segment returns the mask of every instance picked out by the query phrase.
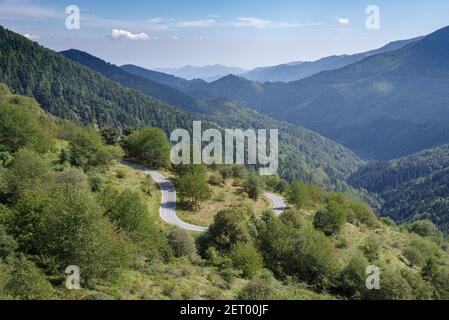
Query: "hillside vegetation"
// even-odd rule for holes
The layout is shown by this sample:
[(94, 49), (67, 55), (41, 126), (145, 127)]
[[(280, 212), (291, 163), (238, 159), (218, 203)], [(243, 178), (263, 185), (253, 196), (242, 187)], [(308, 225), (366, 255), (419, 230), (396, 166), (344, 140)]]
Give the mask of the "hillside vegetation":
[[(431, 222), (421, 221), (408, 225), (398, 226), (388, 219), (379, 220), (367, 205), (349, 200), (344, 194), (327, 193), (317, 186), (296, 181), (290, 185), (275, 177), (262, 179), (241, 167), (170, 166), (166, 160), (168, 142), (162, 129), (148, 128), (115, 138), (109, 131), (98, 131), (90, 127), (79, 127), (69, 122), (53, 118), (42, 111), (33, 99), (11, 94), (6, 86), (0, 85), (0, 144), (2, 159), (0, 171), (0, 297), (4, 299), (271, 299), (449, 299), (449, 257), (447, 251), (447, 241)], [(194, 235), (162, 223), (158, 215), (159, 190), (151, 180), (143, 173), (117, 163), (123, 156), (148, 165), (155, 165), (174, 178), (182, 204), (192, 207), (192, 215), (210, 199), (210, 189), (219, 184), (224, 187), (234, 179), (247, 195), (247, 201), (256, 201), (264, 188), (284, 194), (292, 207), (276, 218), (268, 209), (261, 217), (256, 215), (251, 206), (220, 208), (213, 217), (213, 223), (207, 233)], [(81, 290), (68, 290), (65, 286), (66, 268), (71, 265), (79, 266), (81, 276)], [(367, 290), (365, 286), (367, 265), (380, 267), (381, 290)]]
[(137, 91), (126, 88), (106, 79), (99, 74), (68, 59), (62, 55), (41, 46), (16, 33), (7, 30), (0, 26), (0, 81), (8, 85), (14, 93), (36, 98), (44, 110), (56, 116), (66, 119), (74, 120), (83, 124), (93, 124), (100, 127), (111, 127), (122, 129), (146, 126), (158, 126), (168, 132), (176, 128), (190, 128), (192, 121), (189, 115), (141, 93)]
[(357, 188), (362, 188), (372, 193), (377, 193), (382, 200), (381, 214), (392, 218), (401, 223), (425, 219), (431, 220), (445, 232), (449, 232), (449, 222), (447, 214), (449, 210), (449, 144), (439, 147), (427, 150), (410, 156), (387, 162), (378, 162), (372, 163), (361, 169), (349, 178), (349, 183)]

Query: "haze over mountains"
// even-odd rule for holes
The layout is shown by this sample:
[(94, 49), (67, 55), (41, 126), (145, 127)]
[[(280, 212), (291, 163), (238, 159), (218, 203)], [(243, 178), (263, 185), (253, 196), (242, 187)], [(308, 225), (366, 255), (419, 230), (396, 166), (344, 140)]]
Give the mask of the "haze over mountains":
[(204, 66), (186, 66), (179, 68), (156, 68), (155, 71), (156, 71), (183, 78), (188, 80), (201, 79), (210, 82), (217, 80), (220, 78), (230, 74), (242, 74), (248, 71), (242, 68), (226, 66), (218, 64), (214, 65)]
[(344, 55), (325, 57), (316, 61), (308, 62), (295, 62), (268, 67), (257, 68), (241, 75), (242, 76), (249, 80), (264, 82), (289, 82), (303, 79), (323, 71), (334, 70), (360, 61), (370, 56), (396, 50), (421, 39), (421, 37), (412, 39), (392, 42), (381, 48), (362, 53), (350, 55)]

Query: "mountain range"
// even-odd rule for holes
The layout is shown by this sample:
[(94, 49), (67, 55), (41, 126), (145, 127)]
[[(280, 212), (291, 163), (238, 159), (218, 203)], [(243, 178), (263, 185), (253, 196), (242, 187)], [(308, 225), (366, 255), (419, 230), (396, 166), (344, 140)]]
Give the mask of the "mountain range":
[(240, 75), (249, 80), (261, 82), (289, 82), (303, 79), (324, 71), (335, 70), (360, 61), (371, 56), (387, 52), (396, 50), (423, 38), (421, 37), (411, 39), (392, 42), (381, 48), (361, 53), (350, 55), (336, 55), (322, 58), (316, 61), (308, 62), (294, 62), (268, 67), (257, 68), (246, 73), (240, 74)]
[(178, 68), (156, 68), (155, 71), (172, 75), (183, 78), (188, 80), (201, 79), (206, 81), (211, 82), (230, 74), (242, 74), (248, 71), (242, 68), (226, 66), (218, 64), (214, 65), (204, 66), (186, 66)]
[[(364, 159), (388, 160), (414, 153), (449, 142), (449, 130), (448, 126), (449, 112), (448, 100), (449, 68), (449, 28), (444, 28), (398, 49), (370, 56), (360, 61), (336, 70), (324, 71), (302, 80), (286, 83), (262, 83), (248, 80), (242, 77), (230, 75), (211, 83), (197, 81), (181, 86), (184, 92), (197, 99), (225, 98), (245, 107), (251, 108), (277, 119), (308, 128), (342, 144), (355, 152)], [(140, 70), (141, 75), (148, 76)]]

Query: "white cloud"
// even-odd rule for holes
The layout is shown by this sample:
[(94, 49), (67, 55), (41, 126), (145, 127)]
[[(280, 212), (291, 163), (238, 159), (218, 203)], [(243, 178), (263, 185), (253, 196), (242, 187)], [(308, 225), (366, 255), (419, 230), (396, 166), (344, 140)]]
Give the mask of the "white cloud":
[(111, 34), (110, 36), (114, 39), (119, 39), (138, 40), (147, 40), (150, 38), (149, 37), (146, 33), (142, 33), (134, 34), (129, 31), (127, 31), (119, 29), (113, 29)]
[(350, 20), (346, 18), (336, 18), (337, 22), (342, 25), (348, 25), (350, 24)]
[(179, 40), (179, 36), (175, 36), (177, 35), (171, 37), (173, 41), (174, 40)]
[(287, 28), (293, 28), (309, 26), (321, 25), (321, 23), (305, 24), (294, 21), (293, 22), (283, 21), (276, 21), (266, 20), (258, 18), (252, 17), (238, 17), (235, 21), (230, 24), (236, 27), (250, 27), (258, 29), (264, 29)]
[(28, 34), (24, 34), (24, 37), (29, 38), (27, 39), (32, 40), (34, 41), (39, 39), (40, 37), (37, 35), (33, 35), (26, 33)]

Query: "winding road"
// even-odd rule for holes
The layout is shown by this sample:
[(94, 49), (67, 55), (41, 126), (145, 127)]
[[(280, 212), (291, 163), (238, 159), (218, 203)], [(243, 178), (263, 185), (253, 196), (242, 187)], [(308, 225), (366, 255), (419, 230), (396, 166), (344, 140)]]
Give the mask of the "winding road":
[[(160, 216), (163, 221), (169, 224), (175, 225), (184, 230), (196, 232), (206, 232), (209, 227), (203, 227), (190, 224), (183, 221), (176, 215), (176, 193), (175, 188), (172, 182), (160, 173), (154, 170), (149, 169), (145, 167), (127, 162), (124, 161), (123, 164), (143, 172), (151, 177), (160, 187), (162, 193), (160, 211)], [(273, 211), (276, 215), (280, 215), (285, 210), (286, 206), (285, 200), (281, 197), (275, 194), (267, 192), (264, 195), (274, 203)]]

